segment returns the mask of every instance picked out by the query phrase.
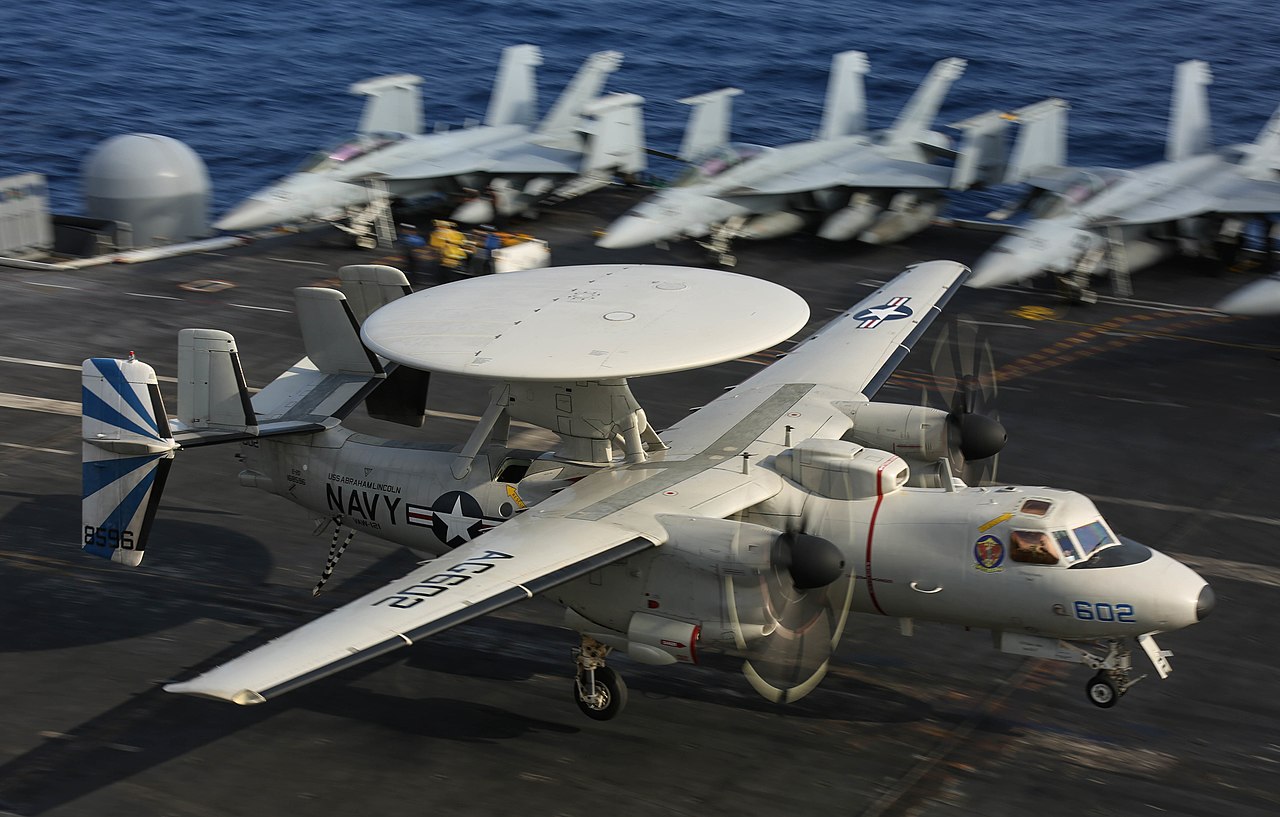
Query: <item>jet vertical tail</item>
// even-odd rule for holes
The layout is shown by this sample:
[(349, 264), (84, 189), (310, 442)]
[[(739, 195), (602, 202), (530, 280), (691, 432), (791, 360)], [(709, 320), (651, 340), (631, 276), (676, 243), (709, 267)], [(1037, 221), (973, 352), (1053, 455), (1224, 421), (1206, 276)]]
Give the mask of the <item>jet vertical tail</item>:
[(642, 172), (646, 166), (645, 141), (642, 110), (644, 99), (636, 94), (613, 94), (602, 98), (586, 107), (583, 112), (591, 123), (588, 133), (588, 147), (581, 172), (585, 175), (592, 174), (611, 177), (615, 173), (632, 174)]
[(99, 358), (84, 360), (82, 367), (82, 507), (83, 549), (92, 554), (131, 566), (137, 566), (142, 560), (150, 528), (177, 445), (170, 430), (154, 369), (132, 357), (126, 360)]
[(584, 108), (599, 96), (609, 75), (621, 67), (622, 53), (615, 51), (603, 51), (590, 55), (537, 129), (542, 134), (556, 136), (574, 133), (580, 129)]
[(1011, 115), (998, 111), (989, 111), (951, 126), (964, 134), (956, 158), (951, 184), (952, 189), (964, 190), (976, 185), (998, 184), (1003, 181), (1008, 165), (1008, 150), (1006, 132), (1012, 120)]
[(967, 64), (965, 60), (954, 58), (947, 58), (936, 63), (887, 133), (887, 143), (894, 145), (907, 145), (926, 140), (931, 131), (941, 105), (953, 82), (963, 74)]
[(1179, 64), (1176, 69), (1175, 84), (1171, 106), (1170, 121), (1166, 149), (1166, 160), (1175, 161), (1209, 152), (1212, 148), (1211, 141), (1211, 127), (1207, 91), (1207, 87), (1212, 81), (1212, 75), (1207, 63), (1199, 60), (1189, 60)]
[(541, 50), (536, 46), (526, 44), (507, 47), (503, 51), (498, 74), (485, 119), (485, 125), (496, 126), (516, 124), (531, 127), (536, 123), (537, 108), (536, 68), (542, 64)]
[(368, 79), (350, 86), (350, 93), (368, 97), (357, 131), (361, 136), (380, 132), (392, 132), (410, 134), (421, 134), (423, 127), (423, 119), (420, 86), (422, 78), (416, 75), (398, 74)]
[(1254, 142), (1254, 149), (1245, 163), (1244, 169), (1246, 174), (1252, 177), (1270, 179), (1273, 172), (1280, 169), (1280, 108), (1278, 108)]
[(1050, 98), (1012, 112), (1011, 117), (1019, 123), (1019, 132), (1003, 181), (1010, 184), (1021, 182), (1046, 169), (1066, 167), (1066, 139), (1068, 103), (1062, 99)]
[(824, 140), (862, 133), (866, 130), (866, 116), (864, 78), (869, 69), (869, 64), (865, 53), (858, 51), (847, 51), (834, 55), (828, 85), (824, 111), (818, 138)]
[(739, 88), (724, 88), (679, 100), (681, 104), (691, 105), (692, 109), (678, 156), (685, 161), (694, 161), (711, 150), (727, 144), (730, 140), (730, 129), (732, 114), (732, 98), (743, 93)]

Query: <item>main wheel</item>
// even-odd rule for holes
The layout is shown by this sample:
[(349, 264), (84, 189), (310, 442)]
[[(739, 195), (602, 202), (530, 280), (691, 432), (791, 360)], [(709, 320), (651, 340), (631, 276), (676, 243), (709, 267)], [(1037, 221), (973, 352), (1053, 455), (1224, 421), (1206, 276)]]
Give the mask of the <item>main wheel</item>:
[(1109, 708), (1114, 706), (1118, 701), (1120, 694), (1113, 683), (1105, 674), (1100, 672), (1091, 678), (1086, 685), (1086, 693), (1091, 703), (1102, 708)]
[(624, 680), (609, 667), (601, 667), (594, 670), (595, 688), (595, 696), (586, 696), (586, 672), (580, 672), (574, 683), (574, 698), (582, 712), (592, 719), (603, 721), (612, 719), (622, 711), (627, 701), (627, 689)]

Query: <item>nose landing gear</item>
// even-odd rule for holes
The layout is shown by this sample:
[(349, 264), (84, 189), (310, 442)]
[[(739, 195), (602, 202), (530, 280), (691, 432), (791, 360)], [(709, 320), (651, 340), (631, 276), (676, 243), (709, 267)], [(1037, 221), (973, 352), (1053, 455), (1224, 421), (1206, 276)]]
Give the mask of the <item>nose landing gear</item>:
[(1086, 695), (1089, 701), (1098, 707), (1107, 708), (1113, 707), (1126, 692), (1146, 676), (1132, 677), (1131, 649), (1122, 641), (1117, 639), (1111, 639), (1106, 642), (1107, 654), (1101, 657), (1072, 644), (1081, 654), (1082, 663), (1098, 671), (1086, 684)]
[(580, 710), (590, 718), (602, 721), (609, 720), (620, 714), (627, 701), (627, 689), (624, 681), (615, 671), (605, 666), (605, 658), (611, 648), (587, 635), (583, 635), (580, 647), (573, 652), (577, 670), (574, 685), (574, 698)]

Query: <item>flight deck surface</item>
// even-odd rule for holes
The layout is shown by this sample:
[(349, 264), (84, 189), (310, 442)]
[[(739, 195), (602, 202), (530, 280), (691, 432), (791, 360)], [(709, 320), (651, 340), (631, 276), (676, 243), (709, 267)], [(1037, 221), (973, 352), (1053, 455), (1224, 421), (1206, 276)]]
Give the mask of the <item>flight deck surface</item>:
[[(907, 639), (894, 621), (856, 615), (820, 689), (797, 704), (781, 708), (756, 697), (732, 661), (711, 656), (699, 667), (649, 668), (618, 659), (632, 697), (621, 718), (601, 724), (582, 717), (570, 693), (574, 639), (554, 605), (537, 598), (257, 706), (243, 707), (163, 693), (159, 684), (210, 668), (410, 570), (416, 557), (395, 546), (358, 534), (320, 597), (310, 596), (330, 544), (303, 510), (267, 493), (238, 487), (233, 446), (182, 452), (175, 462), (143, 565), (131, 571), (79, 551), (79, 365), (84, 357), (137, 355), (156, 369), (172, 410), (178, 329), (205, 326), (235, 333), (250, 386), (260, 387), (302, 355), (290, 290), (330, 282), (345, 263), (397, 263), (392, 254), (349, 250), (321, 232), (209, 255), (72, 273), (0, 271), (0, 393), (0, 616), (0, 815), (321, 815), (354, 813), (704, 815), (848, 814), (853, 815), (1270, 815), (1280, 811), (1280, 708), (1275, 704), (1280, 574), (1275, 460), (1280, 444), (1280, 320), (1220, 317), (1203, 308), (1248, 279), (1238, 272), (1212, 276), (1179, 264), (1135, 276), (1136, 298), (1067, 307), (1039, 288), (959, 292), (946, 312), (980, 321), (991, 338), (1000, 378), (1000, 413), (1011, 439), (1000, 459), (1000, 480), (1075, 489), (1090, 495), (1117, 530), (1189, 562), (1212, 583), (1219, 603), (1207, 621), (1160, 639), (1175, 655), (1169, 680), (1146, 679), (1111, 710), (1096, 709), (1083, 698), (1087, 669), (996, 653), (986, 632), (919, 623)], [(898, 246), (821, 245), (803, 237), (738, 247), (739, 271), (787, 286), (809, 301), (814, 329), (911, 263), (940, 257), (972, 262), (994, 235), (933, 228)], [(694, 247), (603, 252), (588, 236), (635, 200), (623, 190), (567, 203), (525, 229), (550, 241), (555, 263), (702, 263)], [(633, 391), (656, 428), (664, 428), (789, 348), (783, 344), (707, 369), (635, 380)], [(416, 431), (354, 415), (350, 424), (370, 433), (461, 444), (486, 402), (482, 383), (433, 376), (427, 425)], [(916, 404), (929, 393), (928, 362), (935, 326), (877, 397)], [(530, 429), (512, 429), (521, 445), (546, 442)]]

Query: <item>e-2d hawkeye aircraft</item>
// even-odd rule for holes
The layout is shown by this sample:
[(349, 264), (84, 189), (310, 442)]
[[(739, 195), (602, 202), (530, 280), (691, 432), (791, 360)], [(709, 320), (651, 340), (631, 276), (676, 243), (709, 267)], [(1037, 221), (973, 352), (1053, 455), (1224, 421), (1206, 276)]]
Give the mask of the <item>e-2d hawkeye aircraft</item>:
[[(177, 419), (167, 418), (153, 369), (137, 359), (89, 359), (83, 366), (83, 548), (121, 563), (139, 564), (171, 459), (184, 447), (238, 441), (242, 484), (273, 492), (339, 524), (406, 545), (433, 557), (406, 575), (228, 663), (164, 689), (245, 704), (257, 703), (539, 593), (557, 601), (580, 637), (572, 695), (584, 713), (601, 721), (619, 713), (627, 687), (605, 661), (612, 650), (648, 664), (694, 663), (708, 649), (741, 656), (750, 685), (773, 701), (795, 701), (820, 683), (850, 612), (924, 620), (990, 629), (1002, 651), (1090, 665), (1089, 699), (1109, 707), (1133, 685), (1130, 645), (1136, 641), (1164, 677), (1170, 665), (1152, 637), (1201, 621), (1213, 607), (1214, 593), (1198, 574), (1164, 554), (1116, 535), (1089, 499), (1070, 490), (966, 485), (954, 475), (1003, 446), (1005, 431), (961, 394), (950, 411), (870, 400), (969, 274), (958, 262), (936, 261), (914, 266), (811, 335), (787, 355), (659, 434), (631, 393), (628, 379), (728, 361), (779, 342), (806, 325), (809, 311), (802, 298), (776, 284), (727, 272), (667, 266), (595, 265), (479, 278), (411, 294), (403, 274), (389, 267), (348, 267), (342, 289), (299, 288), (296, 305), (308, 356), (250, 399), (232, 336), (193, 328), (180, 332)], [(479, 377), (493, 384), (490, 400), (468, 441), (455, 449), (373, 437), (342, 427), (341, 418), (365, 398), (373, 415), (410, 421), (424, 406), (422, 371)], [(504, 441), (514, 420), (550, 429), (562, 440), (556, 451), (513, 450)]]
[(545, 118), (538, 123), (535, 69), (543, 62), (539, 47), (525, 44), (505, 48), (484, 123), (453, 131), (423, 133), (419, 76), (403, 74), (375, 78), (354, 84), (350, 92), (369, 97), (354, 137), (307, 159), (294, 173), (253, 194), (214, 224), (215, 229), (241, 231), (313, 219), (331, 220), (353, 233), (361, 246), (376, 247), (378, 218), (384, 213), (388, 197), (412, 199), (434, 194), (456, 194), (472, 188), (489, 194), (460, 205), (453, 218), (472, 224), (527, 212), (540, 203), (570, 199), (610, 183), (615, 173), (636, 174), (646, 167), (641, 98), (633, 94), (600, 95), (606, 79), (621, 65), (622, 55), (614, 50), (591, 54)]
[(1246, 222), (1280, 211), (1280, 109), (1253, 143), (1213, 149), (1207, 92), (1212, 76), (1207, 63), (1193, 59), (1177, 65), (1165, 161), (1130, 170), (1065, 166), (1067, 104), (1058, 98), (1037, 103), (1012, 114), (1022, 125), (1008, 168), (1007, 182), (1026, 182), (1034, 189), (1024, 203), (993, 215), (1006, 219), (1016, 209), (1025, 209), (1032, 218), (999, 241), (976, 265), (968, 286), (982, 288), (1011, 284), (1049, 271), (1069, 296), (1090, 302), (1097, 297), (1090, 287), (1092, 277), (1110, 274), (1118, 295), (1131, 294), (1129, 275), (1175, 253), (1210, 258), (1234, 257), (1245, 234)]
[[(834, 56), (818, 138), (774, 148), (728, 141), (732, 98), (742, 91), (728, 88), (681, 100), (693, 107), (679, 156), (691, 166), (670, 188), (653, 195), (612, 223), (597, 243), (602, 248), (629, 248), (689, 237), (697, 238), (726, 266), (734, 263), (729, 244), (734, 238), (765, 239), (781, 237), (815, 225), (818, 236), (835, 241), (856, 239), (873, 244), (893, 243), (926, 228), (943, 205), (945, 191), (999, 179), (1004, 170), (1003, 130), (1007, 122), (995, 111), (955, 125), (966, 133), (960, 152), (952, 151), (949, 138), (932, 127), (950, 85), (962, 75), (966, 62), (953, 58), (937, 62), (892, 126), (882, 131), (867, 132), (863, 77), (870, 67), (864, 52), (847, 51)], [(955, 159), (955, 166), (934, 163), (937, 158)]]

